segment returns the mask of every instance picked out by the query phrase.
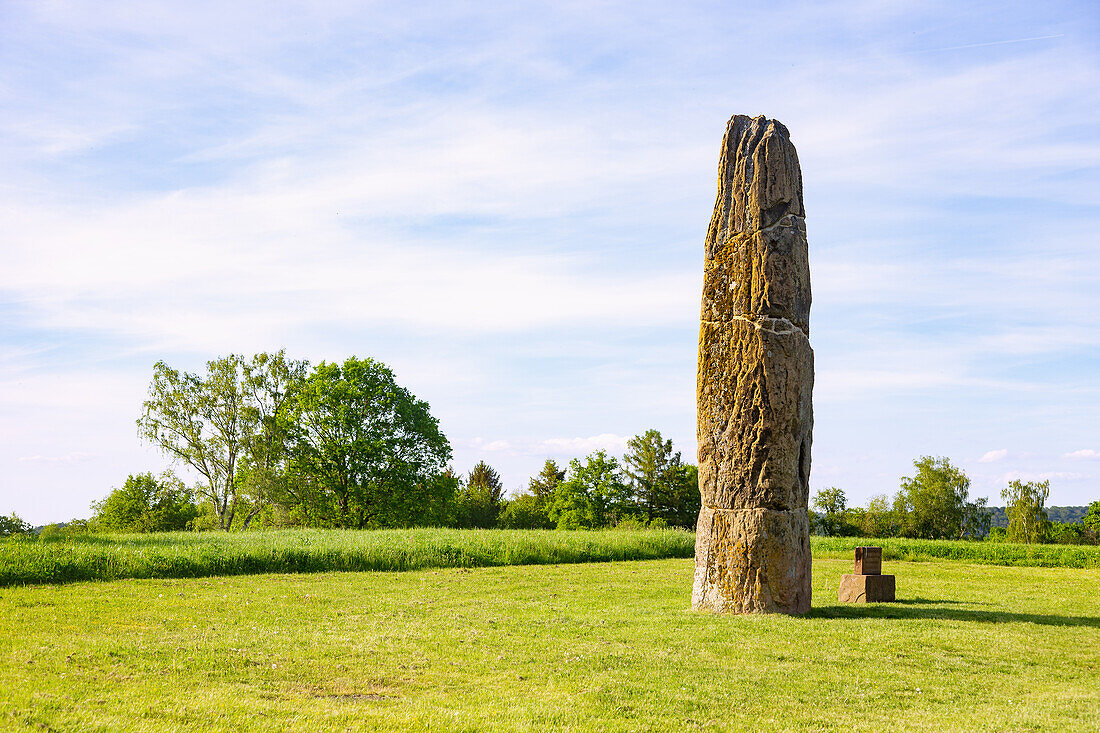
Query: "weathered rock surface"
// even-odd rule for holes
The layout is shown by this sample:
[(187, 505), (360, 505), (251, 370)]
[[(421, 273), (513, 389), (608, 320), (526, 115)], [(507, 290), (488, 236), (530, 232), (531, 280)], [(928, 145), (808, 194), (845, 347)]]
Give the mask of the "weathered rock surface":
[(737, 115), (729, 120), (720, 158), (718, 196), (707, 236), (698, 369), (698, 460), (702, 507), (698, 523), (693, 601), (694, 608), (741, 613), (766, 612), (805, 613), (810, 607), (810, 558), (807, 510), (812, 430), (813, 353), (808, 340), (811, 295), (800, 167), (786, 127), (774, 120)]

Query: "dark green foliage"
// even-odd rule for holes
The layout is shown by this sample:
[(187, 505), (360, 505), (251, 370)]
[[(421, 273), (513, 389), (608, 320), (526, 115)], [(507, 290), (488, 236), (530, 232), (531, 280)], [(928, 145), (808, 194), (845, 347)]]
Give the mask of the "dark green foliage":
[(1014, 479), (1001, 493), (1007, 503), (1006, 510), (1009, 520), (1006, 536), (1009, 541), (1028, 544), (1048, 541), (1050, 537), (1051, 525), (1044, 508), (1045, 501), (1049, 496), (1049, 481), (1037, 482), (1023, 482)]
[(528, 493), (524, 493), (506, 502), (504, 507), (498, 519), (498, 525), (505, 529), (553, 529), (554, 525), (547, 512), (547, 502), (539, 500), (538, 496)]
[(991, 527), (991, 518), (986, 506), (988, 501), (986, 497), (976, 498), (973, 502), (968, 502), (964, 505), (963, 514), (962, 537), (973, 540), (981, 540), (987, 536)]
[(627, 442), (628, 452), (623, 456), (622, 471), (631, 489), (635, 501), (647, 520), (663, 519), (668, 524), (683, 520), (683, 493), (687, 477), (680, 473), (680, 453), (672, 450), (672, 440), (665, 440), (658, 430), (651, 429)]
[(1095, 534), (1100, 536), (1100, 501), (1094, 501), (1088, 507), (1087, 511), (1081, 520), (1083, 525)]
[(93, 515), (90, 523), (97, 531), (132, 533), (180, 531), (190, 528), (190, 523), (200, 514), (193, 502), (191, 493), (180, 480), (167, 471), (158, 478), (147, 472), (127, 477), (122, 487), (114, 490), (103, 500), (92, 505)]
[(14, 512), (8, 516), (0, 516), (0, 537), (6, 537), (24, 535), (29, 535), (32, 531), (32, 527), (20, 518)]
[(1080, 522), (1086, 514), (1088, 510), (1088, 506), (1050, 506), (1045, 508), (1049, 519), (1053, 522), (1072, 523), (1076, 523)]
[(555, 526), (548, 513), (551, 498), (555, 489), (562, 483), (566, 474), (565, 470), (559, 469), (555, 461), (547, 459), (540, 473), (530, 479), (528, 491), (507, 502), (499, 518), (499, 525), (504, 528), (517, 529), (549, 529)]
[(701, 505), (701, 497), (698, 484), (698, 469), (696, 465), (680, 463), (676, 468), (671, 488), (667, 498), (667, 504), (659, 508), (658, 516), (666, 521), (669, 526), (678, 527), (685, 529), (694, 529), (697, 521)]
[(350, 357), (341, 364), (321, 362), (297, 389), (287, 415), (289, 451), (288, 473), (279, 500), (305, 523), (314, 526), (361, 528), (407, 526), (433, 521), (446, 514), (445, 506), (454, 492), (454, 481), (439, 480), (452, 451), (428, 405), (397, 384), (392, 371), (376, 360)]
[(968, 503), (969, 479), (965, 473), (953, 466), (947, 458), (924, 456), (914, 462), (917, 471), (914, 477), (903, 477), (901, 488), (894, 500), (894, 514), (902, 536), (914, 538), (939, 539), (981, 538), (983, 530), (988, 531), (987, 514), (984, 510), (984, 500)]
[[(1045, 508), (1048, 518), (1051, 522), (1072, 523), (1080, 523), (1089, 511), (1089, 506), (1049, 506)], [(993, 506), (986, 509), (991, 518), (991, 527), (1007, 528), (1009, 522), (1005, 507)]]
[(1048, 533), (1049, 541), (1055, 544), (1084, 545), (1097, 545), (1097, 535), (1081, 523), (1059, 522), (1052, 522)]
[(556, 487), (564, 481), (566, 474), (565, 469), (560, 469), (552, 459), (547, 459), (542, 469), (538, 475), (530, 479), (528, 491), (540, 502), (546, 503)]
[(498, 472), (482, 460), (470, 472), (459, 496), (458, 518), (460, 526), (470, 528), (491, 528), (496, 526), (498, 517), (503, 509), (503, 486)]

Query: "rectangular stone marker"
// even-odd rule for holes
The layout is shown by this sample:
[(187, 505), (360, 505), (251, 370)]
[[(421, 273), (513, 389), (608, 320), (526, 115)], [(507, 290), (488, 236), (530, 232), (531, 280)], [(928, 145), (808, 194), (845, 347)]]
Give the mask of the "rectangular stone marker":
[(882, 547), (856, 547), (855, 553), (854, 573), (842, 575), (839, 592), (839, 601), (851, 603), (890, 602), (895, 601), (895, 576), (881, 574)]
[(870, 575), (844, 574), (841, 581), (838, 601), (852, 603), (889, 602), (895, 601), (895, 575)]
[(882, 551), (881, 547), (857, 547), (855, 550), (855, 560), (854, 573), (858, 575), (881, 575), (881, 561)]

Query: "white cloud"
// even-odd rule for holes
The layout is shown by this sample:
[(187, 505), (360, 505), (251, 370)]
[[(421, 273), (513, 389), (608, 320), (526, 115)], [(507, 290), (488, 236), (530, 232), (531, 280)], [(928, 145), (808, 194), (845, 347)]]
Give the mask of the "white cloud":
[(1001, 483), (1006, 483), (1010, 481), (1016, 480), (1024, 482), (1047, 481), (1054, 481), (1058, 480), (1067, 481), (1079, 481), (1089, 477), (1085, 474), (1077, 472), (1047, 471), (1029, 472), (1019, 471), (1010, 471), (1001, 475), (999, 479)]
[(1008, 449), (997, 449), (986, 452), (978, 459), (980, 463), (990, 463), (1002, 460), (1008, 455)]
[(584, 456), (598, 450), (604, 450), (613, 454), (625, 453), (628, 437), (607, 433), (588, 437), (560, 438), (553, 438), (542, 441), (539, 445), (543, 452), (555, 456)]
[[(966, 456), (1016, 439), (1002, 432), (1040, 395), (1064, 430), (1036, 449), (1056, 455), (1096, 410), (1087, 361), (1071, 356), (1100, 346), (1100, 250), (1091, 247), (1100, 145), (1091, 126), (1100, 93), (1095, 47), (1065, 10), (1045, 11), (1040, 25), (1024, 11), (1007, 11), (994, 29), (962, 6), (834, 2), (785, 9), (746, 8), (735, 18), (706, 8), (569, 4), (368, 9), (354, 3), (321, 3), (280, 15), (248, 2), (214, 10), (131, 3), (28, 4), (10, 13), (14, 53), (25, 61), (0, 71), (0, 153), (9, 164), (0, 177), (0, 305), (14, 308), (18, 335), (0, 349), (0, 431), (9, 464), (43, 473), (34, 491), (87, 483), (86, 471), (45, 476), (66, 464), (17, 460), (82, 450), (100, 456), (135, 437), (132, 422), (149, 375), (134, 356), (200, 361), (215, 354), (286, 346), (304, 356), (378, 355), (438, 408), (463, 462), (484, 451), (521, 485), (547, 454), (570, 459), (602, 448), (621, 455), (627, 432), (649, 424), (691, 435), (701, 244), (711, 205), (719, 135), (730, 112), (766, 113), (788, 124), (801, 157), (809, 214), (819, 406), (855, 415), (832, 423), (821, 409), (816, 445), (867, 443), (884, 462), (848, 475), (853, 486), (883, 472), (899, 476), (897, 452), (965, 427), (975, 444), (947, 443)], [(1012, 200), (1035, 211), (988, 254), (980, 242)], [(777, 66), (770, 37), (752, 32), (779, 19), (791, 41)], [(60, 360), (89, 372), (85, 387), (46, 378)], [(877, 438), (863, 438), (875, 413), (894, 420)], [(131, 373), (103, 382), (123, 355)], [(84, 415), (61, 445), (57, 426)], [(111, 464), (115, 474), (143, 467), (136, 459)]]
[(553, 438), (542, 440), (489, 440), (479, 437), (463, 442), (463, 446), (475, 451), (494, 453), (515, 456), (565, 458), (582, 457), (598, 450), (603, 450), (616, 455), (625, 453), (628, 437), (609, 433), (604, 433), (598, 435), (583, 437)]
[(1074, 459), (1100, 459), (1100, 451), (1092, 449), (1083, 449), (1063, 454), (1063, 458)]

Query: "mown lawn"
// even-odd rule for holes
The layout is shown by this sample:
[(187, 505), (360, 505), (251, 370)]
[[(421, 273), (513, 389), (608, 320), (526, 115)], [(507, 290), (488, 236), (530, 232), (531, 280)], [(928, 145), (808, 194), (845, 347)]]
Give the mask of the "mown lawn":
[(331, 573), (82, 583), (0, 588), (0, 729), (108, 731), (116, 730), (291, 731), (368, 730), (945, 730), (1100, 730), (1100, 570), (983, 566), (955, 562), (888, 562), (885, 570), (897, 574), (900, 603), (844, 607), (835, 602), (839, 576), (850, 569), (849, 559), (814, 560), (814, 609), (807, 618), (714, 616), (690, 611), (691, 559), (657, 561), (425, 570), (401, 573)]

